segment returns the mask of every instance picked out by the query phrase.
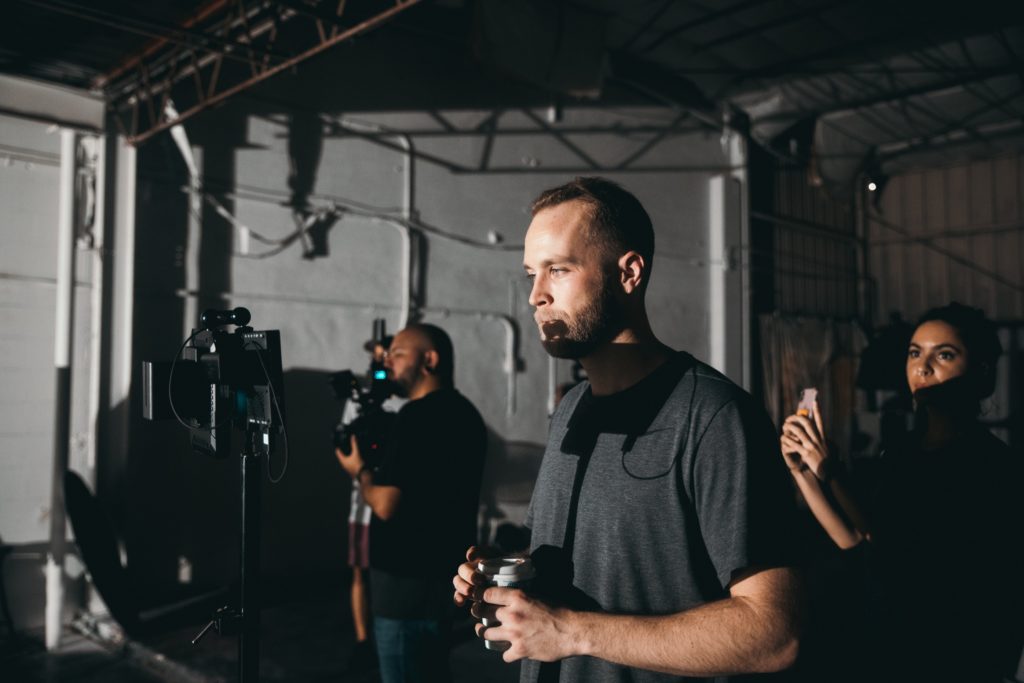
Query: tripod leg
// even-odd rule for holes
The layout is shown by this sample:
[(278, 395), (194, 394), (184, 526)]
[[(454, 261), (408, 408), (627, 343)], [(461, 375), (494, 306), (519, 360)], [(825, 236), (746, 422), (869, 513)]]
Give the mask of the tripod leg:
[(241, 549), (241, 602), (242, 628), (239, 640), (239, 679), (241, 683), (257, 683), (259, 679), (260, 572), (260, 460), (257, 455), (245, 452), (242, 456), (241, 473), (242, 486)]

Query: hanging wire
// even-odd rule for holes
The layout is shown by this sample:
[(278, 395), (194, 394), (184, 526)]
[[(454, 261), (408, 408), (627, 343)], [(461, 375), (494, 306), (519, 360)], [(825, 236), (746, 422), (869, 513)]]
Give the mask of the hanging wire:
[[(239, 258), (264, 259), (279, 253), (309, 232), (322, 220), (331, 219), (340, 219), (346, 216), (352, 216), (400, 226), (408, 229), (435, 236), (450, 241), (478, 248), (500, 251), (520, 251), (524, 248), (522, 244), (495, 243), (471, 238), (451, 232), (416, 219), (407, 219), (384, 212), (357, 207), (355, 202), (347, 200), (343, 203), (333, 201), (327, 206), (323, 206), (313, 209), (295, 230), (280, 238), (272, 238), (254, 230), (231, 214), (212, 193), (184, 186), (181, 191), (188, 193), (198, 191), (204, 200), (223, 218), (235, 227), (245, 231), (256, 241), (275, 248), (268, 251), (255, 254), (238, 254)], [(225, 197), (251, 199), (257, 201), (268, 201), (265, 199), (231, 193), (223, 193)], [(189, 208), (190, 213), (201, 223), (203, 217), (193, 208)]]
[(289, 462), (289, 446), (286, 426), (275, 389), (269, 373), (262, 357), (262, 348), (248, 340), (246, 346), (252, 345), (252, 347), (260, 364), (267, 382), (273, 405), (276, 411), (281, 424), (281, 433), (284, 447), (282, 468), (279, 474), (276, 478), (272, 475), (270, 464), (271, 454), (268, 452), (266, 468), (268, 480), (273, 484), (277, 484), (284, 478)]

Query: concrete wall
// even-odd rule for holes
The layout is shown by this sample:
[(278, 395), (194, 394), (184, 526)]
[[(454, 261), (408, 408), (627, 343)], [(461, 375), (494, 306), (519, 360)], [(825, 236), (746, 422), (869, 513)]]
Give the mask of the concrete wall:
[[(658, 246), (648, 300), (655, 332), (667, 343), (718, 363), (745, 382), (747, 276), (740, 255), (746, 247), (744, 148), (738, 138), (705, 131), (672, 108), (653, 106), (570, 106), (550, 111), (511, 85), (487, 95), (493, 77), (450, 60), (400, 89), (385, 74), (410, 66), (400, 49), (363, 41), (379, 58), (344, 56), (337, 71), (321, 66), (205, 113), (186, 125), (188, 163), (170, 134), (158, 135), (133, 153), (112, 141), (107, 146), (105, 267), (94, 277), (87, 257), (79, 269), (72, 466), (92, 479), (126, 552), (130, 589), (145, 604), (159, 602), (187, 582), (198, 588), (234, 581), (238, 570), (238, 462), (194, 455), (182, 427), (141, 419), (140, 361), (171, 359), (205, 307), (247, 306), (256, 328), (281, 330), (289, 436), (287, 474), (276, 487), (264, 482), (264, 573), (290, 577), (321, 571), (343, 571), (349, 483), (335, 461), (329, 441), (339, 412), (326, 378), (339, 369), (363, 370), (369, 361), (362, 348), (379, 316), (393, 332), (406, 316), (404, 249), (412, 234), (410, 298), (423, 319), (444, 326), (455, 340), (457, 386), (479, 407), (492, 434), (482, 517), (490, 532), (502, 521), (522, 522), (546, 435), (554, 385), (571, 377), (571, 364), (551, 361), (537, 342), (520, 252), (531, 198), (577, 174), (602, 175), (622, 183), (643, 201), (655, 224)], [(52, 357), (57, 140), (43, 125), (1, 119), (1, 202), (4, 213), (3, 303), (16, 331), (4, 338), (9, 402), (0, 436), (0, 540), (23, 545), (21, 556), (6, 563), (7, 584), (20, 626), (39, 624), (43, 602), (40, 560), (47, 534), (53, 401)], [(87, 369), (98, 347), (101, 416), (94, 426), (90, 411), (97, 403)], [(334, 216), (306, 234), (296, 231), (296, 211)], [(102, 315), (95, 325), (88, 288), (103, 279)], [(280, 448), (269, 465), (275, 475), (285, 463)], [(376, 64), (373, 73), (355, 65)]]
[[(41, 625), (44, 584), (42, 566), (49, 535), (53, 457), (54, 399), (55, 391), (54, 350), (58, 222), (58, 177), (60, 166), (60, 136), (56, 127), (0, 115), (0, 279), (0, 319), (4, 320), (0, 341), (0, 386), (4, 387), (0, 401), (0, 543), (16, 546), (2, 569), (16, 627), (31, 628)], [(78, 249), (72, 389), (71, 466), (91, 478), (92, 425), (89, 411), (92, 262), (88, 250)]]
[[(408, 209), (425, 229), (413, 231), (423, 243), (413, 287), (423, 304), (423, 319), (443, 326), (455, 340), (457, 386), (480, 408), (494, 439), (484, 495), (498, 521), (521, 522), (547, 428), (551, 363), (537, 342), (519, 248), (529, 218), (527, 206), (535, 194), (576, 174), (599, 173), (622, 183), (643, 201), (656, 225), (658, 245), (649, 299), (655, 331), (669, 344), (708, 357), (709, 271), (708, 234), (710, 179), (733, 170), (718, 134), (672, 134), (673, 112), (658, 108), (567, 108), (558, 123), (546, 123), (545, 110), (366, 111), (350, 115), (324, 114), (325, 136), (300, 130), (295, 112), (252, 116), (238, 104), (187, 126), (195, 165), (205, 174), (203, 188), (233, 214), (237, 225), (225, 220), (186, 188), (189, 179), (180, 153), (165, 135), (139, 152), (136, 358), (170, 359), (198, 312), (210, 305), (250, 307), (256, 328), (282, 330), (290, 438), (288, 473), (280, 486), (265, 486), (265, 570), (272, 575), (341, 568), (349, 484), (330, 453), (330, 433), (338, 414), (326, 377), (342, 368), (364, 369), (368, 360), (362, 348), (375, 317), (383, 317), (393, 332), (402, 320), (403, 232), (394, 223)], [(186, 435), (177, 426), (133, 421), (133, 439), (126, 466), (129, 478), (120, 523), (128, 540), (129, 567), (152, 580), (174, 582), (181, 557), (187, 558), (196, 582), (222, 582), (236, 573), (236, 463), (206, 460), (188, 452)], [(297, 194), (313, 209), (345, 208), (326, 233), (326, 254), (304, 259), (302, 238), (277, 248), (257, 241), (294, 238), (292, 207)], [(555, 380), (568, 379), (570, 366), (562, 361), (554, 369)], [(413, 202), (403, 208), (410, 177)]]

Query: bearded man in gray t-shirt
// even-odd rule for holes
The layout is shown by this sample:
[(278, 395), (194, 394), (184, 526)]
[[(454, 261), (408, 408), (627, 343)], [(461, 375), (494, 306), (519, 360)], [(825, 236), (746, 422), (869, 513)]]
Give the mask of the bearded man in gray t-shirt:
[(793, 664), (798, 647), (799, 589), (793, 565), (794, 503), (771, 423), (746, 393), (708, 366), (659, 342), (650, 329), (644, 299), (654, 253), (654, 236), (649, 216), (635, 197), (617, 185), (601, 178), (579, 178), (542, 194), (533, 204), (533, 219), (525, 237), (524, 266), (532, 284), (530, 298), (544, 348), (555, 357), (579, 359), (589, 379), (566, 395), (552, 419), (549, 440), (527, 518), (538, 581), (529, 591), (484, 586), (485, 578), (474, 569), (481, 552), (472, 547), (454, 579), (456, 604), (472, 603), (474, 616), (495, 618), (501, 625), (476, 629), (490, 641), (510, 641), (505, 661), (523, 660), (522, 681), (664, 681), (781, 670)]

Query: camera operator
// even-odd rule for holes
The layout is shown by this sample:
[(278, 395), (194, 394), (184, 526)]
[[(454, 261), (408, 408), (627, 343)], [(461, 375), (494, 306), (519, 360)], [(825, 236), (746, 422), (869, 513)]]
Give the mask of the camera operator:
[(390, 437), (375, 468), (367, 467), (357, 438), (352, 439), (351, 456), (335, 450), (342, 467), (360, 484), (361, 495), (373, 511), (371, 526), (371, 602), (382, 682), (449, 681), (448, 657), (451, 626), (450, 567), (459, 562), (466, 547), (475, 541), (480, 487), (487, 435), (482, 418), (472, 404), (454, 388), (453, 373), (454, 360), (451, 340), (441, 328), (426, 324), (414, 324), (396, 333), (384, 362), (390, 378), (403, 389), (410, 401), (399, 411)]
[[(370, 431), (382, 431), (391, 425), (382, 419), (384, 415), (390, 416), (397, 412), (405, 402), (404, 398), (391, 395), (393, 384), (378, 375), (383, 372), (384, 358), (392, 338), (383, 333), (383, 320), (380, 331), (375, 330), (374, 337), (366, 342), (364, 349), (372, 356), (369, 373), (370, 387), (358, 387), (350, 371), (342, 371), (333, 377), (342, 379), (335, 388), (339, 398), (345, 401), (343, 414), (334, 440), (348, 449), (352, 434), (360, 430), (361, 423), (371, 422), (365, 427)], [(352, 672), (374, 667), (377, 659), (370, 638), (371, 620), (368, 573), (370, 565), (370, 530), (372, 511), (362, 495), (358, 479), (353, 479), (348, 519), (348, 563), (351, 569), (350, 604), (352, 613), (355, 641), (348, 667)], [(369, 434), (374, 439), (382, 438), (384, 434)], [(354, 386), (357, 400), (351, 400)]]

